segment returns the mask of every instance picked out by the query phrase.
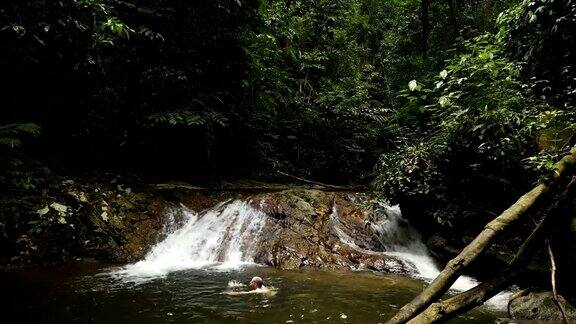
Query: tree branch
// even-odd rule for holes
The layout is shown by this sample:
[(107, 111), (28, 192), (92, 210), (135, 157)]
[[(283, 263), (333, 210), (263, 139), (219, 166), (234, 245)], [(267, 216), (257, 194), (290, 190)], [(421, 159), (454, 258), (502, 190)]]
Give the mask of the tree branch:
[(563, 305), (560, 301), (558, 297), (556, 285), (556, 264), (553, 252), (551, 246), (549, 239), (545, 242), (547, 243), (547, 248), (550, 259), (551, 265), (551, 282), (553, 298), (554, 302), (558, 307), (561, 313), (563, 318), (566, 323), (569, 323), (567, 317), (566, 312)]
[(299, 177), (285, 173), (281, 171), (276, 171), (279, 173), (278, 174), (298, 180), (306, 183), (320, 186), (333, 189), (340, 190), (350, 190), (354, 188), (348, 187), (340, 186), (328, 184), (323, 183), (310, 180)]

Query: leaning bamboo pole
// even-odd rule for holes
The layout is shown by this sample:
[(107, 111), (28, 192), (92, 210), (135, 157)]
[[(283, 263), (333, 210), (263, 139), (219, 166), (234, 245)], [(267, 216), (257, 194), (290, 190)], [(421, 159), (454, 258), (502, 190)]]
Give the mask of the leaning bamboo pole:
[(553, 188), (557, 186), (566, 175), (576, 164), (576, 146), (571, 149), (570, 153), (554, 165), (553, 172), (549, 180), (540, 183), (530, 191), (519, 198), (518, 201), (493, 220), (487, 224), (481, 233), (467, 246), (462, 250), (460, 254), (450, 261), (438, 276), (432, 282), (429, 286), (410, 302), (401, 308), (394, 317), (389, 320), (386, 324), (396, 324), (405, 323), (420, 313), (443, 295), (457, 279), (468, 265), (479, 257), (493, 242), (497, 235), (503, 232), (510, 224), (515, 222), (538, 202), (546, 196)]
[(497, 276), (467, 291), (454, 296), (443, 301), (432, 304), (422, 312), (408, 322), (409, 324), (432, 323), (445, 321), (482, 304), (511, 284), (528, 262), (540, 243), (542, 243), (550, 227), (553, 226), (558, 219), (566, 214), (565, 206), (574, 199), (574, 195), (576, 190), (576, 179), (574, 176), (571, 182), (567, 185), (564, 191), (551, 207), (547, 209), (539, 223), (529, 236), (523, 243), (517, 252), (515, 256), (509, 263), (507, 268)]

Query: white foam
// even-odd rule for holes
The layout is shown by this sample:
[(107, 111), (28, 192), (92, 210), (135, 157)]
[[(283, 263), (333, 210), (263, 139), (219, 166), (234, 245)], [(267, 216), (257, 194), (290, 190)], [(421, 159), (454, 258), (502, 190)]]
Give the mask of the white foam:
[(261, 232), (266, 222), (266, 214), (251, 207), (249, 203), (241, 201), (235, 201), (222, 206), (218, 206), (202, 214), (184, 209), (185, 224), (179, 228), (175, 226), (167, 226), (173, 230), (165, 239), (155, 245), (143, 260), (116, 270), (110, 273), (114, 277), (129, 281), (142, 281), (165, 276), (171, 272), (189, 269), (212, 268), (221, 270), (236, 269), (246, 265), (254, 264), (253, 253), (259, 241)]
[[(430, 282), (437, 277), (440, 271), (430, 254), (420, 235), (402, 216), (399, 206), (390, 206), (382, 204), (383, 212), (383, 217), (374, 221), (371, 225), (374, 233), (386, 250), (383, 254), (393, 256), (405, 261), (412, 265), (418, 273), (418, 277), (428, 282)], [(353, 239), (340, 228), (337, 206), (334, 206), (333, 212), (331, 218), (334, 229), (342, 242), (363, 253), (375, 253), (360, 248), (355, 244)], [(449, 289), (458, 292), (470, 290), (480, 283), (473, 278), (468, 276), (460, 276)], [(491, 307), (499, 309), (506, 309), (511, 292), (505, 291), (490, 299), (486, 304)]]
[(228, 282), (228, 287), (231, 288), (243, 287), (246, 286), (246, 285), (242, 283), (235, 280), (232, 280)]

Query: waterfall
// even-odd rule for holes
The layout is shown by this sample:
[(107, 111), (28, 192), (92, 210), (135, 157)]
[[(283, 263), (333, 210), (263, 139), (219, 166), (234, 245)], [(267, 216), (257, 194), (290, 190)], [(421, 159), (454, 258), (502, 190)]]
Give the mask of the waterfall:
[[(394, 256), (406, 261), (414, 266), (418, 272), (418, 276), (425, 280), (432, 280), (438, 275), (440, 271), (436, 265), (421, 237), (420, 233), (413, 227), (409, 223), (402, 215), (399, 206), (391, 206), (381, 203), (379, 212), (374, 214), (377, 217), (370, 222), (370, 227), (374, 235), (385, 250), (382, 254)], [(340, 228), (337, 206), (334, 206), (332, 218), (335, 229), (341, 240), (356, 249), (358, 249), (353, 242), (353, 239), (345, 234)], [(477, 281), (470, 277), (462, 276), (453, 284), (452, 289), (459, 290), (467, 290), (477, 285)]]
[[(377, 218), (372, 220), (370, 227), (380, 243), (384, 247), (385, 251), (380, 254), (394, 256), (411, 264), (415, 267), (418, 273), (417, 276), (426, 281), (431, 281), (436, 278), (440, 271), (422, 240), (420, 233), (414, 228), (403, 217), (399, 206), (391, 206), (381, 203), (380, 206), (380, 213), (376, 214)], [(341, 229), (337, 206), (334, 206), (331, 217), (332, 225), (341, 241), (347, 244), (360, 252), (367, 253), (375, 253), (372, 251), (367, 251), (362, 249), (355, 244), (354, 240)], [(456, 291), (466, 291), (476, 286), (480, 283), (473, 278), (466, 276), (460, 276), (450, 289)], [(499, 308), (501, 308), (508, 303), (510, 292), (503, 292), (490, 299), (486, 304)]]
[[(244, 264), (253, 264), (252, 254), (260, 239), (260, 234), (266, 223), (266, 215), (250, 206), (249, 203), (237, 200), (229, 203), (223, 203), (203, 213), (197, 213), (183, 207), (169, 213), (168, 222), (165, 228), (165, 238), (153, 247), (141, 261), (124, 267), (111, 273), (115, 277), (131, 281), (143, 281), (154, 278), (164, 276), (171, 272), (180, 270), (213, 267), (221, 269), (238, 267)], [(178, 226), (174, 212), (181, 212), (183, 217), (183, 225)]]
[[(123, 281), (141, 282), (165, 276), (171, 272), (188, 269), (233, 269), (245, 265), (254, 264), (254, 255), (264, 239), (275, 239), (261, 235), (267, 223), (267, 214), (251, 206), (249, 202), (237, 200), (223, 202), (204, 212), (198, 213), (181, 206), (169, 211), (162, 238), (146, 255), (143, 260), (112, 271), (110, 275)], [(375, 255), (392, 256), (414, 267), (419, 278), (428, 281), (433, 280), (440, 272), (418, 232), (404, 219), (398, 206), (392, 206), (382, 203), (379, 209), (371, 213), (369, 228), (377, 243), (372, 251), (360, 247), (355, 243), (355, 239), (348, 234), (338, 212), (338, 206), (334, 206), (330, 218), (330, 228), (337, 236), (339, 240), (362, 253)], [(478, 282), (470, 277), (462, 276), (451, 286), (453, 290), (464, 291), (476, 286)], [(507, 301), (508, 295), (502, 293), (491, 300), (492, 305), (502, 305)]]

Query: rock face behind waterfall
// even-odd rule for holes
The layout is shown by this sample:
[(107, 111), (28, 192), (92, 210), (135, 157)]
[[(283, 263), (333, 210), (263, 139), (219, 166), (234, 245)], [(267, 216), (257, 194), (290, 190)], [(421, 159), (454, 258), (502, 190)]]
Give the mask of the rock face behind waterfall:
[[(257, 192), (246, 190), (200, 190), (178, 186), (149, 187), (145, 186), (134, 189), (116, 182), (77, 181), (67, 180), (60, 183), (34, 207), (42, 222), (35, 225), (29, 234), (20, 236), (18, 247), (8, 252), (13, 256), (8, 264), (35, 263), (54, 263), (85, 259), (94, 259), (107, 262), (126, 263), (143, 260), (155, 245), (166, 238), (166, 225), (171, 222), (177, 228), (182, 226), (187, 220), (170, 211), (182, 209), (181, 205), (201, 216), (216, 206), (236, 201), (247, 201), (253, 208), (265, 214), (265, 221), (261, 231), (250, 245), (249, 259), (255, 262), (285, 269), (314, 268), (369, 270), (403, 274), (415, 273), (414, 267), (407, 261), (385, 253), (386, 249), (367, 222), (375, 214), (364, 210), (363, 203), (366, 197), (357, 193), (333, 192), (309, 189), (293, 189), (280, 191), (276, 188)], [(224, 240), (232, 240), (231, 233)]]
[(249, 198), (253, 207), (266, 213), (269, 217), (261, 236), (262, 240), (253, 258), (256, 262), (284, 269), (315, 268), (370, 270), (403, 274), (415, 272), (414, 267), (405, 261), (390, 255), (383, 254), (385, 248), (376, 238), (367, 223), (371, 215), (362, 208), (362, 195), (346, 193), (325, 192), (317, 190), (290, 190), (273, 193), (259, 194)]
[(29, 226), (20, 228), (21, 232), (12, 233), (16, 238), (15, 244), (4, 244), (0, 248), (0, 267), (6, 265), (19, 265), (31, 263), (52, 264), (89, 259), (95, 259), (100, 261), (124, 263), (137, 261), (143, 257), (150, 246), (155, 243), (164, 222), (164, 211), (168, 203), (158, 192), (147, 187), (131, 187), (113, 178), (104, 180), (86, 179), (54, 179), (54, 183), (40, 195), (28, 198), (30, 202), (30, 219)]

